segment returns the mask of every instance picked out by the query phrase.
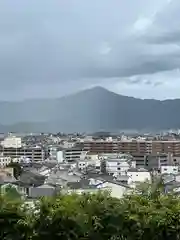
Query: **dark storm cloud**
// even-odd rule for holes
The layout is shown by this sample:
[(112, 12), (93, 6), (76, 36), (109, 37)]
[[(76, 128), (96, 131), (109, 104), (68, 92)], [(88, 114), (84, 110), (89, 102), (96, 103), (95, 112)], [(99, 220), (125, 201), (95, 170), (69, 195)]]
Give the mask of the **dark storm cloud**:
[(94, 83), (94, 79), (107, 79), (128, 77), (135, 75), (152, 74), (161, 71), (165, 71), (177, 68), (180, 63), (180, 51), (169, 51), (169, 47), (161, 52), (154, 51), (154, 46), (143, 40), (137, 29), (137, 35), (131, 32), (140, 14), (149, 15), (149, 10), (153, 4), (159, 8), (164, 0), (147, 2), (143, 0), (136, 0), (136, 3), (129, 0), (125, 1), (111, 0), (88, 1), (80, 0), (60, 0), (41, 0), (37, 1), (33, 0), (2, 0), (0, 3), (0, 75), (1, 87), (0, 91), (10, 91), (8, 86), (12, 86), (14, 92), (21, 95), (20, 89), (29, 89), (29, 94), (33, 95), (33, 88), (44, 89), (48, 89), (48, 84), (58, 88), (61, 93), (61, 85), (64, 84), (71, 88), (71, 81), (85, 82), (83, 85)]

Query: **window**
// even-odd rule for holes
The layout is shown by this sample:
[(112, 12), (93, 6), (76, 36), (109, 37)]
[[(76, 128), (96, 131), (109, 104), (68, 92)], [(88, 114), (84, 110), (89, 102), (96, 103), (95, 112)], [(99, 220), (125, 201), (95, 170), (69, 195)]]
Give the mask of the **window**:
[(173, 167), (173, 171), (176, 171), (178, 169), (174, 168)]
[(120, 166), (119, 168), (118, 166), (117, 170), (121, 170)]
[(167, 168), (164, 168), (164, 171), (167, 171)]

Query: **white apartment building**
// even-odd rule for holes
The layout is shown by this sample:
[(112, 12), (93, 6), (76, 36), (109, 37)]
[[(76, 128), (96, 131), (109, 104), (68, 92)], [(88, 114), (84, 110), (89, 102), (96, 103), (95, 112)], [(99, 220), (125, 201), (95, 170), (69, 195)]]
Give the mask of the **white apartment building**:
[(5, 148), (21, 148), (22, 146), (22, 142), (20, 137), (12, 136), (8, 136), (10, 137), (6, 137), (4, 140), (4, 141), (1, 142), (1, 145)]
[(76, 162), (80, 160), (80, 157), (82, 153), (82, 149), (78, 148), (68, 148), (63, 150), (63, 155), (64, 159), (67, 163)]
[(129, 177), (128, 184), (130, 185), (135, 183), (148, 182), (146, 181), (151, 182), (151, 175), (149, 171), (148, 173), (148, 171), (144, 169), (140, 170), (142, 169), (136, 170), (137, 169), (131, 170), (131, 168), (128, 172), (127, 170), (127, 176)]
[(161, 166), (160, 170), (161, 174), (172, 174), (177, 175), (179, 171), (179, 167), (177, 166)]
[(94, 167), (92, 168), (99, 172), (101, 171), (101, 160), (97, 159), (98, 160), (89, 160), (83, 159), (85, 160), (79, 160), (77, 163), (77, 165), (78, 169), (82, 171), (83, 170), (85, 170), (89, 167)]
[(130, 168), (130, 164), (126, 161), (123, 161), (119, 159), (107, 159), (106, 162), (106, 171), (108, 174), (121, 175), (126, 175), (126, 173), (129, 169)]
[(106, 171), (108, 174), (121, 175), (126, 175), (126, 172), (132, 167), (136, 167), (136, 165), (132, 158), (132, 156), (128, 154), (116, 154), (116, 157), (112, 158), (107, 155), (105, 155), (105, 165)]

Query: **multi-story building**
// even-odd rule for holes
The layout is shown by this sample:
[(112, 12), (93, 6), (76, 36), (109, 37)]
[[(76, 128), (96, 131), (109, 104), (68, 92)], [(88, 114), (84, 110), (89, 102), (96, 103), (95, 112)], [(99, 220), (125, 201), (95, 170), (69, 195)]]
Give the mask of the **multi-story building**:
[(11, 157), (13, 159), (23, 157), (27, 158), (33, 161), (43, 161), (45, 156), (45, 150), (41, 147), (30, 147), (26, 146), (28, 147), (14, 148), (10, 147), (6, 148), (4, 146), (1, 150), (1, 155), (5, 157)]
[(69, 162), (67, 163), (75, 162), (81, 159), (80, 158), (80, 157), (83, 151), (82, 148), (74, 147), (72, 148), (68, 148), (63, 150), (63, 155), (64, 161)]
[(155, 169), (159, 169), (160, 167), (164, 165), (168, 165), (169, 163), (169, 155), (164, 153), (150, 154), (141, 154), (136, 153), (132, 154), (133, 158), (136, 163), (136, 167), (139, 168)]
[(3, 166), (3, 168), (7, 166), (12, 160), (11, 157), (6, 157), (0, 156), (0, 167), (2, 168)]
[(136, 163), (136, 167), (139, 168), (144, 168), (145, 167), (145, 163), (146, 155), (144, 154), (137, 153), (133, 153), (132, 155), (134, 160)]
[(160, 153), (162, 154), (158, 153), (160, 154), (151, 154), (146, 156), (145, 159), (145, 166), (146, 168), (151, 170), (152, 169), (160, 169), (161, 166), (165, 166), (168, 165), (168, 154)]
[(142, 154), (146, 155), (151, 154), (166, 153), (166, 154), (170, 153), (174, 156), (180, 156), (180, 141), (176, 140), (167, 141), (159, 140), (147, 140), (149, 141), (142, 139), (124, 139), (126, 140), (115, 141), (99, 140), (89, 141), (85, 141), (81, 143), (85, 151), (88, 151), (96, 153), (115, 153), (117, 152), (133, 154)]
[(7, 148), (21, 148), (22, 144), (21, 139), (20, 137), (12, 136), (8, 136), (8, 137), (4, 139), (1, 143), (2, 147)]
[[(127, 171), (132, 167), (132, 159), (133, 160), (131, 155), (123, 154), (121, 154), (115, 158), (108, 158), (104, 160), (105, 162), (106, 173), (110, 174), (121, 175), (126, 175)], [(134, 168), (135, 166), (135, 165), (133, 166)]]
[(88, 151), (96, 153), (107, 153), (116, 152), (120, 151), (118, 149), (118, 142), (116, 141), (111, 141), (99, 140), (95, 140), (93, 141), (85, 141), (81, 143), (83, 147), (84, 151)]
[(174, 156), (180, 156), (180, 141), (174, 140), (170, 140), (172, 141), (153, 141), (152, 144), (152, 153), (170, 153)]

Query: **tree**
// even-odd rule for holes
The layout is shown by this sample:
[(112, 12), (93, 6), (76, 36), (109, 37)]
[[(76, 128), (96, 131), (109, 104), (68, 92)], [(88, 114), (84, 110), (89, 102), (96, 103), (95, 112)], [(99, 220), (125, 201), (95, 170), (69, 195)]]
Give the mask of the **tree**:
[(19, 239), (44, 240), (45, 238), (54, 240), (58, 239), (67, 240), (115, 240), (119, 239), (124, 240), (159, 240), (170, 239), (175, 240), (180, 239), (180, 200), (177, 196), (169, 194), (164, 195), (158, 182), (155, 192), (152, 187), (152, 195), (148, 188), (147, 195), (145, 192), (126, 196), (122, 199), (113, 198), (106, 192), (104, 193), (100, 192), (96, 194), (85, 194), (79, 195), (75, 194), (69, 195), (60, 195), (49, 198), (43, 198), (34, 205), (36, 206), (28, 210), (19, 203), (15, 202), (6, 198), (0, 198), (0, 219), (3, 219), (0, 231), (1, 234), (0, 239)]
[(5, 195), (7, 199), (12, 200), (10, 199), (15, 200), (21, 199), (21, 195), (17, 190), (15, 187), (10, 184), (6, 184), (8, 185), (4, 186), (4, 195)]

